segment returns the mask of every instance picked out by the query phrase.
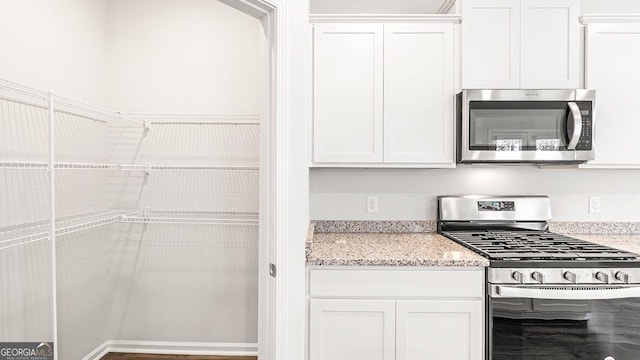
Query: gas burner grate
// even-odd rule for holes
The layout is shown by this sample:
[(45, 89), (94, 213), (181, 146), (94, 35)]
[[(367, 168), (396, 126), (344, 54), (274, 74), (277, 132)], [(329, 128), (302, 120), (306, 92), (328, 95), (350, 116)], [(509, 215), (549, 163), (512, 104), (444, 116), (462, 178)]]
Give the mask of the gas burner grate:
[(600, 245), (563, 235), (544, 231), (471, 230), (467, 231), (446, 231), (442, 234), (491, 259), (542, 259), (546, 260), (557, 259), (635, 259), (638, 255), (621, 250)]

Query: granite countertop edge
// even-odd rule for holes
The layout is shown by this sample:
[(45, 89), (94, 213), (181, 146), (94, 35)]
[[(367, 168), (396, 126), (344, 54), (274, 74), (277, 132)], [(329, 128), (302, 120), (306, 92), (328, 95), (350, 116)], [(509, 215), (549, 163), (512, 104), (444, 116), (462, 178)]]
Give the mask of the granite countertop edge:
[(478, 260), (456, 260), (434, 259), (405, 259), (383, 260), (357, 259), (325, 259), (309, 258), (307, 261), (307, 265), (312, 266), (386, 266), (435, 267), (485, 267), (489, 266), (489, 261), (480, 259)]
[[(489, 261), (474, 252), (435, 232), (436, 228), (436, 221), (314, 221), (310, 223), (305, 244), (306, 264), (310, 266), (404, 266), (427, 267), (489, 267)], [(589, 241), (633, 252), (640, 253), (640, 223), (632, 222), (552, 222), (550, 226), (550, 231), (567, 234)], [(423, 240), (428, 248), (422, 248)], [(419, 254), (413, 253), (417, 247)], [(320, 238), (319, 242), (313, 241)]]
[[(362, 223), (336, 222), (329, 224), (323, 221), (317, 222), (310, 222), (305, 244), (306, 262), (307, 266), (393, 266), (438, 267), (485, 267), (489, 265), (489, 261), (458, 244), (434, 232), (435, 226), (422, 222), (395, 222), (391, 221)], [(417, 255), (411, 251), (416, 248), (423, 251)], [(318, 237), (322, 239), (319, 243), (315, 241)]]

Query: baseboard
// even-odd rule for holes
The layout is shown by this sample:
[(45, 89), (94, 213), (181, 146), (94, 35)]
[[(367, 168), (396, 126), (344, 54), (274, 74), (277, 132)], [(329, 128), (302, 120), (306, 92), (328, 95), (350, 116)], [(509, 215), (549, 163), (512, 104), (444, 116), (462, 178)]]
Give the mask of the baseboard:
[(202, 342), (179, 342), (145, 341), (110, 340), (102, 344), (81, 360), (98, 360), (109, 352), (141, 353), (152, 354), (198, 355), (244, 356), (258, 356), (258, 347), (257, 343), (224, 343)]
[(82, 360), (98, 360), (100, 359), (110, 351), (108, 349), (110, 341), (106, 341), (100, 345), (95, 349), (83, 358)]

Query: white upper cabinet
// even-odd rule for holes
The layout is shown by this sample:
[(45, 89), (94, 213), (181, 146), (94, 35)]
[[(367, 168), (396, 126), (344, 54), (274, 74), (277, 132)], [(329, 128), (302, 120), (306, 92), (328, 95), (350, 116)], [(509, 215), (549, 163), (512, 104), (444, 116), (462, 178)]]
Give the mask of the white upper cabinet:
[(640, 121), (636, 115), (638, 99), (638, 81), (640, 77), (640, 23), (594, 23), (587, 26), (586, 69), (586, 87), (596, 90), (596, 99), (594, 141), (596, 152), (595, 160), (588, 163), (585, 167), (624, 168), (640, 168), (640, 151), (637, 145), (640, 132)]
[(520, 0), (463, 0), (462, 5), (463, 22), (462, 27), (462, 88), (468, 89), (501, 88), (508, 89), (519, 88), (520, 76)]
[(372, 167), (451, 167), (455, 166), (454, 151), (454, 140), (455, 28), (455, 15), (447, 22), (431, 22), (372, 24), (368, 23), (318, 23), (314, 25), (314, 87), (313, 166)]
[(580, 61), (579, 57), (580, 45), (579, 2), (572, 0), (522, 0), (521, 46), (520, 83), (521, 88), (535, 89), (540, 88), (578, 88), (580, 80)]
[(383, 162), (383, 153), (383, 24), (317, 24), (314, 30), (314, 160), (318, 162), (349, 162), (362, 163)]
[(462, 7), (463, 22), (462, 27), (462, 88), (476, 89), (561, 88), (578, 88), (580, 84), (580, 45), (579, 0), (463, 0)]
[(384, 31), (384, 163), (416, 163), (449, 164), (453, 162), (453, 135), (454, 63), (453, 25), (448, 24), (386, 24)]

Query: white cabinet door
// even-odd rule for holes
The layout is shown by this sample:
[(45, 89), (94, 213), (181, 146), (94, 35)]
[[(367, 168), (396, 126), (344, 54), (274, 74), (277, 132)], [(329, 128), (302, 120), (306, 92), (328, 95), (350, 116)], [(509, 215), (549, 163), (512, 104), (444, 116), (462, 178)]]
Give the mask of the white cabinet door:
[(314, 32), (314, 162), (365, 163), (382, 162), (383, 158), (383, 87), (383, 24), (315, 24)]
[(484, 89), (489, 88), (516, 89), (520, 87), (520, 1), (508, 0), (465, 0), (462, 4), (463, 21), (462, 26), (462, 88), (469, 89)]
[(640, 167), (640, 151), (638, 147), (638, 134), (640, 134), (640, 121), (637, 116), (638, 100), (638, 81), (640, 77), (640, 24), (589, 24), (587, 31), (586, 75), (586, 84), (587, 88), (596, 90), (595, 128), (594, 133), (595, 159), (586, 166), (603, 167)]
[(563, 89), (572, 88), (577, 88), (581, 85), (579, 80), (580, 67), (579, 57), (580, 45), (579, 0), (522, 0), (521, 51), (521, 71), (520, 84), (521, 88), (559, 88)]
[(432, 301), (397, 301), (396, 324), (397, 349), (396, 360), (416, 360), (435, 359), (458, 360), (484, 360), (483, 343), (482, 304), (481, 300), (473, 301)]
[(389, 300), (321, 300), (311, 299), (310, 304), (310, 360), (395, 360), (395, 301)]
[(395, 163), (453, 164), (454, 74), (453, 69), (454, 57), (453, 24), (385, 24), (384, 32), (384, 163)]

